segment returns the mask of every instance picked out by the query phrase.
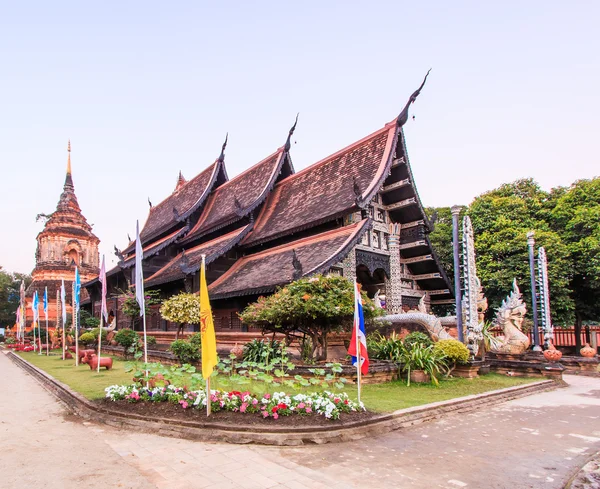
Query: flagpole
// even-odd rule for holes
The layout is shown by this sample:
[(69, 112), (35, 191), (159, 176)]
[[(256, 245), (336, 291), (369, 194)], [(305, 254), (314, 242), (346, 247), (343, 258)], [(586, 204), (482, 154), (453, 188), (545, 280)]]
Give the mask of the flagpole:
[(99, 334), (98, 337), (98, 361), (97, 370), (98, 374), (100, 372), (100, 368), (101, 346), (101, 340), (103, 325), (103, 315), (101, 311)]
[(35, 291), (32, 300), (32, 306), (33, 320), (32, 324), (33, 340), (34, 351), (38, 350), (37, 349), (36, 338), (35, 330), (36, 320), (37, 307), (35, 303)]
[[(360, 324), (359, 318), (355, 317), (355, 334), (356, 338), (357, 368), (357, 382), (358, 400), (359, 406), (361, 401), (361, 363), (359, 334), (359, 330)], [(358, 289), (358, 285), (355, 285), (355, 294)], [(355, 303), (355, 308), (358, 313), (358, 309)], [(355, 302), (359, 299), (355, 297)], [(360, 291), (357, 292), (360, 293)]]
[[(63, 362), (66, 358), (65, 352), (66, 344), (66, 302), (64, 305), (62, 302), (62, 298), (61, 300), (61, 312), (63, 312), (63, 318), (62, 339), (62, 356)], [(64, 287), (64, 282), (63, 285)]]
[(48, 319), (48, 300), (47, 287), (45, 287), (45, 313), (46, 333), (46, 351), (48, 357), (49, 355), (49, 340)]
[(76, 356), (75, 361), (75, 365), (79, 367), (78, 342), (78, 333), (77, 322), (76, 299), (76, 285), (74, 279), (72, 286), (72, 324), (74, 332), (75, 340), (75, 350)]
[[(211, 403), (210, 394), (211, 396), (210, 387), (210, 377), (206, 377), (206, 387), (207, 409), (207, 418), (211, 413)], [(201, 258), (201, 267), (199, 281), (199, 286), (202, 287), (202, 272), (206, 273), (205, 272), (205, 261), (206, 255), (202, 253)], [(202, 313), (202, 305), (200, 302), (200, 310)], [(199, 290), (200, 299), (202, 298)], [(201, 327), (202, 329), (202, 322)]]
[(56, 335), (60, 326), (60, 315), (59, 317), (60, 309), (60, 292), (58, 289), (56, 292), (56, 316), (55, 331)]
[(41, 322), (39, 318), (39, 313), (38, 315), (38, 335), (39, 351), (38, 355), (42, 355), (42, 351), (41, 334)]

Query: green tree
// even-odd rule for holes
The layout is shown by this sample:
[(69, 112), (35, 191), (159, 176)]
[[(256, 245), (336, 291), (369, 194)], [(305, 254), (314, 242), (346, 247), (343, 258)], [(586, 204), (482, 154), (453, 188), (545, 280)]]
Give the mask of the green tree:
[(13, 327), (16, 317), (16, 311), (19, 305), (20, 297), (20, 288), (21, 280), (25, 281), (25, 289), (31, 284), (32, 279), (29, 275), (18, 273), (10, 273), (3, 270), (0, 265), (0, 326), (4, 327), (8, 326)]
[(200, 324), (200, 300), (199, 295), (188, 293), (181, 293), (171, 297), (163, 302), (160, 309), (161, 316), (166, 320), (177, 323), (179, 326), (176, 335), (176, 340), (178, 339), (180, 331), (183, 331), (184, 324)]
[[(243, 322), (249, 325), (262, 327), (263, 331), (284, 333), (289, 342), (293, 336), (305, 335), (312, 339), (312, 357), (317, 360), (325, 360), (327, 356), (327, 334), (333, 331), (350, 331), (354, 312), (354, 284), (344, 277), (319, 275), (301, 279), (279, 289), (271, 296), (259, 298), (257, 302), (250, 305), (239, 315)], [(363, 292), (362, 296), (365, 319), (367, 321), (383, 313), (382, 309), (376, 308), (371, 300)]]
[[(131, 319), (131, 325), (133, 329), (140, 321), (140, 308), (136, 298), (134, 288), (130, 288), (126, 291), (121, 291), (121, 297), (125, 298), (122, 308), (122, 312)], [(158, 304), (161, 304), (160, 293), (156, 290), (147, 290), (145, 293), (145, 310), (146, 316), (150, 315), (150, 306)]]
[(513, 279), (516, 278), (526, 301), (531, 305), (531, 297), (527, 237), (529, 231), (535, 231), (536, 247), (545, 246), (548, 257), (548, 270), (553, 318), (557, 324), (571, 321), (573, 317), (574, 307), (570, 286), (570, 258), (569, 251), (560, 234), (552, 229), (551, 223), (552, 209), (556, 201), (551, 194), (542, 190), (531, 178), (503, 185), (476, 198), (469, 207), (469, 212), (473, 225), (477, 258), (478, 274), (489, 302), (488, 318), (493, 315), (493, 310), (498, 307), (511, 288)]
[(589, 180), (579, 180), (573, 183), (569, 189), (559, 188), (554, 193), (555, 205), (551, 213), (554, 220), (554, 227), (561, 235), (568, 248), (571, 260), (570, 273), (570, 287), (575, 305), (575, 321), (577, 344), (577, 351), (580, 346), (580, 334), (583, 321), (588, 320), (598, 320), (600, 316), (600, 177)]

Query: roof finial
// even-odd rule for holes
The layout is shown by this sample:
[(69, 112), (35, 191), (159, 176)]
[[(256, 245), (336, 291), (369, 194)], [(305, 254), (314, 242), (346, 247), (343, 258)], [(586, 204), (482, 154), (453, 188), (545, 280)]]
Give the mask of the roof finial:
[(176, 192), (178, 190), (184, 185), (188, 182), (187, 181), (184, 177), (180, 169), (179, 174), (177, 180), (176, 187), (174, 191)]
[(408, 118), (408, 111), (410, 104), (414, 103), (420, 92), (424, 86), (431, 69), (429, 69), (422, 83), (418, 89), (414, 92), (413, 92), (405, 106), (399, 115), (397, 119), (397, 126), (402, 127), (406, 122)]
[(224, 160), (225, 155), (224, 153), (227, 145), (228, 139), (228, 133), (226, 133), (226, 137), (224, 142), (222, 146), (222, 150), (220, 156), (219, 155), (218, 161), (223, 162)]
[(70, 138), (68, 141), (68, 157), (67, 170), (67, 174), (70, 175), (71, 175), (71, 160), (70, 156), (71, 148)]
[(292, 127), (289, 131), (288, 137), (285, 144), (284, 149), (288, 153), (291, 147), (291, 137), (293, 134), (295, 130), (298, 120), (299, 113), (297, 113), (297, 114), (294, 125)]

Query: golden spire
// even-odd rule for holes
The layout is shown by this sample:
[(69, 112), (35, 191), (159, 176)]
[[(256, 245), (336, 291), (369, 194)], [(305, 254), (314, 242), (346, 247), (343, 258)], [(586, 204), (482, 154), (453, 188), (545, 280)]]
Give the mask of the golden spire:
[(67, 174), (70, 175), (71, 173), (71, 161), (70, 157), (71, 147), (70, 140), (69, 138), (68, 145), (68, 159), (67, 170)]

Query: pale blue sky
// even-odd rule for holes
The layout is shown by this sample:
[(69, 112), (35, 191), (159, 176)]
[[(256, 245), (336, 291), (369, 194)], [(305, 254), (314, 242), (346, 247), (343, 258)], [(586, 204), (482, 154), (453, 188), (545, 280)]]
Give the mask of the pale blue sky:
[(230, 136), (225, 163), (232, 177), (282, 146), (297, 111), (301, 113), (291, 157), (298, 170), (370, 133), (395, 117), (430, 66), (433, 70), (405, 128), (408, 150), (419, 191), (425, 205), (467, 204), (480, 193), (517, 178), (534, 177), (545, 189), (600, 174), (597, 144), (600, 128), (599, 1), (441, 2), (228, 2), (221, 7), (217, 2), (15, 2), (0, 3), (0, 155), (2, 190), (0, 194), (0, 264), (9, 270), (28, 272), (34, 267), (35, 237), (42, 228), (35, 215), (54, 211), (64, 180), (67, 139), (71, 139), (74, 184), (80, 205), (99, 238), (108, 263), (114, 265), (113, 245), (125, 247), (128, 233), (134, 235), (136, 218), (142, 226), (148, 211), (147, 197), (156, 204), (172, 191), (180, 168), (189, 179), (217, 158), (226, 131)]

